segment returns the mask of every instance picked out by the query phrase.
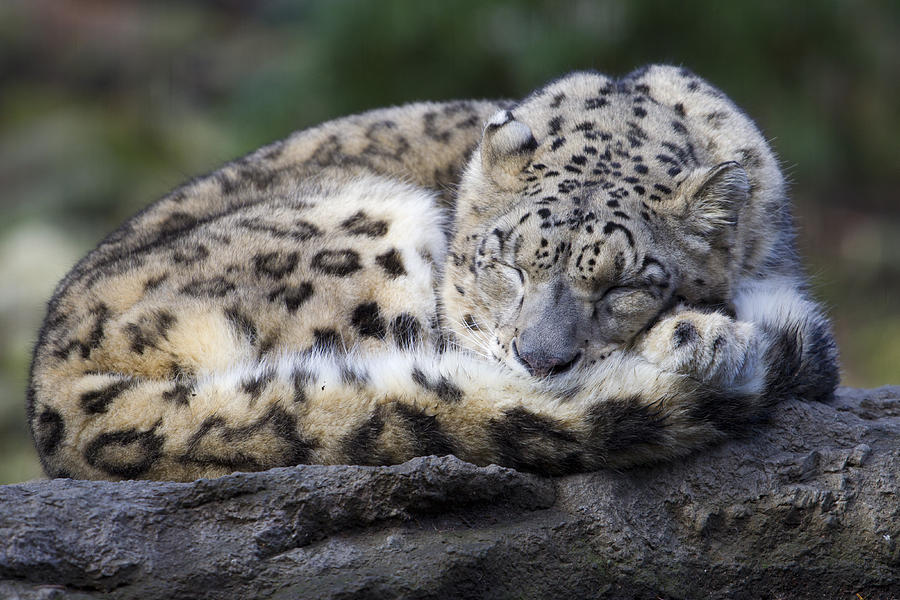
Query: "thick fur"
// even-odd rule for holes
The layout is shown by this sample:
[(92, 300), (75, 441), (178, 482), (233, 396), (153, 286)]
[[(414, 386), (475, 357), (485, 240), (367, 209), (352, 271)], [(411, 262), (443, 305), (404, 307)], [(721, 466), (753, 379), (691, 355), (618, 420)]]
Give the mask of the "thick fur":
[(56, 289), (34, 353), (27, 416), (47, 475), (107, 479), (144, 478), (185, 480), (300, 463), (390, 464), (427, 454), (453, 454), (472, 462), (556, 474), (666, 460), (747, 429), (782, 398), (829, 399), (837, 382), (836, 352), (827, 319), (807, 294), (804, 275), (795, 255), (790, 208), (776, 159), (753, 123), (720, 92), (684, 69), (653, 65), (617, 81), (596, 73), (572, 73), (517, 102), (420, 103), (347, 117), (301, 132), (184, 185), (130, 220), (80, 262)]

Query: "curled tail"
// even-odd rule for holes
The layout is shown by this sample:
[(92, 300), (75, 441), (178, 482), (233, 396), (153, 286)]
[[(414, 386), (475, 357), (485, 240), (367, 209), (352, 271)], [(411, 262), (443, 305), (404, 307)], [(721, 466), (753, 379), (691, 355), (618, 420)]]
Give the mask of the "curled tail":
[(88, 478), (158, 478), (182, 480), (303, 463), (395, 464), (423, 454), (452, 454), (476, 464), (497, 464), (549, 474), (590, 470), (642, 457), (672, 455), (718, 437), (713, 424), (692, 418), (684, 405), (691, 383), (682, 376), (660, 372), (645, 362), (634, 361), (629, 382), (616, 377), (611, 385), (574, 385), (566, 389), (543, 389), (533, 381), (465, 353), (428, 354), (400, 352), (378, 356), (313, 354), (295, 355), (203, 376), (192, 382), (148, 380), (113, 374), (87, 374), (68, 386), (66, 392), (36, 408), (33, 424), (36, 440), (49, 474)]
[(751, 282), (738, 289), (735, 300), (738, 318), (757, 324), (771, 339), (767, 357), (766, 398), (772, 403), (789, 398), (823, 401), (832, 400), (839, 381), (838, 352), (830, 324), (821, 307), (806, 296), (801, 286), (789, 280), (773, 279)]
[(817, 352), (830, 348), (826, 330), (802, 329), (785, 320), (769, 323), (771, 332), (760, 366), (766, 374), (763, 390), (720, 389), (680, 373), (664, 370), (636, 354), (621, 352), (566, 382), (536, 381), (464, 352), (399, 351), (377, 355), (307, 352), (239, 365), (184, 381), (147, 379), (109, 373), (86, 374), (56, 389), (54, 398), (36, 398), (31, 422), (36, 443), (49, 475), (115, 479), (146, 478), (183, 480), (304, 463), (376, 465), (398, 463), (419, 455), (452, 454), (479, 465), (494, 463), (543, 474), (561, 474), (670, 459), (730, 435), (765, 413), (774, 400), (799, 392), (823, 399), (834, 387), (833, 364), (817, 364)]

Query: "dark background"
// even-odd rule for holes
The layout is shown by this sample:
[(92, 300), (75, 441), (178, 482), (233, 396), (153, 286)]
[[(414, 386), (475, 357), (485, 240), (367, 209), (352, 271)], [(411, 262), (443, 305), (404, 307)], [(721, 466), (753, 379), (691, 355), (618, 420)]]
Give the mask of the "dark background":
[(25, 426), (23, 399), (30, 348), (53, 285), (82, 254), (125, 218), (182, 181), (299, 128), (363, 109), (424, 99), (519, 96), (568, 70), (590, 68), (621, 75), (648, 61), (686, 65), (725, 91), (757, 121), (781, 158), (796, 200), (801, 250), (807, 259), (816, 295), (831, 307), (842, 351), (844, 384), (862, 387), (900, 381), (900, 3), (826, 0), (805, 2), (533, 1), (351, 1), (173, 1), (5, 0), (0, 3), (0, 458), (0, 484), (38, 476), (39, 469)]

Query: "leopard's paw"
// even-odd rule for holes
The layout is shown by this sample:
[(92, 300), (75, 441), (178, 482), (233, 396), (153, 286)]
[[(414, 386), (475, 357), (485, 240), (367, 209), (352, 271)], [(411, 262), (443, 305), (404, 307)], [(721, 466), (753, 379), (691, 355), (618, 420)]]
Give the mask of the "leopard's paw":
[(754, 388), (762, 385), (763, 367), (764, 338), (761, 331), (751, 323), (738, 321), (718, 313), (705, 313), (693, 311), (683, 311), (664, 318), (651, 328), (639, 343), (638, 349), (645, 358), (656, 364), (662, 369), (680, 373), (721, 389)]

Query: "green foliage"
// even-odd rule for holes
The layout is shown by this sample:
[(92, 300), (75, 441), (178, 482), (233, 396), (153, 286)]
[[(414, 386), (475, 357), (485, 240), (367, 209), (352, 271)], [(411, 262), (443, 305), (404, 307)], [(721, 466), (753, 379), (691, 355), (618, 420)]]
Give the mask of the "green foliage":
[[(38, 475), (21, 410), (28, 353), (53, 284), (84, 250), (131, 214), (182, 181), (298, 128), (368, 108), (423, 99), (518, 97), (565, 71), (590, 68), (621, 75), (648, 61), (684, 64), (721, 87), (753, 116), (772, 140), (789, 173), (798, 205), (801, 245), (812, 266), (817, 292), (833, 306), (845, 362), (845, 382), (852, 385), (900, 384), (900, 234), (897, 191), (900, 187), (900, 102), (900, 3), (835, 0), (808, 2), (632, 1), (339, 0), (298, 2), (294, 0), (117, 3), (35, 2), (16, 0), (0, 4), (0, 180), (3, 184), (0, 253), (0, 278), (30, 276), (27, 294), (0, 290), (0, 482)], [(35, 254), (26, 233), (44, 247)]]

